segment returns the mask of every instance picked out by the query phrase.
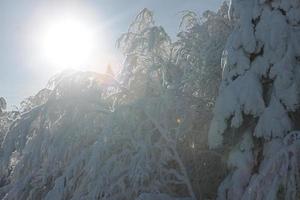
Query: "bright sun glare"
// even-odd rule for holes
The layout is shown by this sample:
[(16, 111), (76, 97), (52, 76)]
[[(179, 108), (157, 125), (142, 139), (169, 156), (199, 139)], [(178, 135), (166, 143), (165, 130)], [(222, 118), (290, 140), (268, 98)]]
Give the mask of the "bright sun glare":
[(46, 25), (41, 35), (41, 53), (43, 58), (47, 60), (47, 62), (58, 68), (82, 68), (82, 66), (86, 65), (94, 52), (97, 44), (96, 38), (96, 34), (92, 27), (85, 23), (75, 18), (64, 18), (52, 22)]

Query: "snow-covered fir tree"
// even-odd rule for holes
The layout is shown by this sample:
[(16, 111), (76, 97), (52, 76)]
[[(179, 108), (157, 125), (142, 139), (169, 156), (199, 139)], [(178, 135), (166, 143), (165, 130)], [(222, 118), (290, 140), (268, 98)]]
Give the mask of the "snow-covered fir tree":
[(236, 25), (228, 40), (222, 64), (223, 72), (223, 77), (219, 94), (215, 107), (213, 120), (211, 124), (209, 135), (209, 144), (211, 148), (221, 148), (224, 152), (230, 172), (219, 187), (218, 194), (218, 199), (251, 199), (255, 200), (266, 199), (284, 199), (295, 200), (300, 198), (300, 132), (299, 128), (300, 81), (300, 2), (296, 0), (232, 0), (230, 4), (230, 18), (236, 21)]

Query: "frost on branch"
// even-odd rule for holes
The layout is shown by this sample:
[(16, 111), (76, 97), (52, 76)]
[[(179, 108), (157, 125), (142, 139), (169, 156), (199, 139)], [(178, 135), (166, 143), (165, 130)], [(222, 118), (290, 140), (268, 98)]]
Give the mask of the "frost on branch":
[[(111, 77), (106, 75), (89, 72), (65, 72), (53, 78), (49, 83), (47, 95), (38, 95), (32, 98), (33, 106), (28, 106), (28, 111), (22, 113), (20, 120), (15, 123), (7, 134), (1, 147), (0, 176), (5, 179), (0, 186), (0, 199), (102, 199), (111, 200), (118, 199), (131, 200), (140, 197), (146, 197), (141, 194), (155, 194), (176, 199), (192, 198), (196, 199), (185, 167), (179, 156), (176, 146), (176, 139), (183, 129), (178, 128), (170, 98), (164, 90), (163, 78), (165, 73), (163, 69), (168, 50), (163, 47), (169, 41), (162, 28), (153, 26), (149, 23), (150, 11), (144, 10), (138, 17), (136, 23), (145, 23), (132, 30), (135, 36), (122, 42), (133, 49), (124, 52), (127, 57), (124, 70), (120, 79), (129, 91), (118, 96), (120, 83)], [(134, 54), (139, 62), (129, 59)], [(131, 32), (123, 37), (129, 37)]]
[[(2, 97), (0, 97), (0, 145), (1, 145), (4, 138), (6, 134), (9, 129), (10, 125), (19, 117), (19, 112), (17, 111), (7, 111), (6, 109), (7, 105), (6, 100)], [(0, 180), (1, 182), (1, 177)]]
[(6, 100), (2, 97), (0, 97), (0, 113), (4, 112), (2, 111), (6, 109), (7, 103), (6, 105)]
[[(233, 24), (228, 17), (228, 5), (225, 1), (218, 12), (206, 11), (200, 18), (196, 13), (189, 11), (184, 12), (180, 26), (180, 31), (178, 34), (178, 39), (174, 44), (172, 54), (175, 65), (179, 67), (179, 68), (175, 74), (175, 69), (169, 69), (172, 80), (170, 80), (170, 84), (172, 84), (191, 96), (197, 97), (199, 101), (203, 101), (208, 104), (213, 104), (217, 95), (221, 77), (221, 73), (220, 62), (223, 50), (225, 46), (226, 40), (231, 31)], [(175, 85), (176, 82), (179, 85)]]
[(118, 105), (113, 113), (109, 111), (109, 98), (104, 95), (106, 90), (102, 86), (97, 84), (99, 75), (92, 73), (76, 73), (62, 79), (58, 85), (53, 89), (47, 101), (25, 113), (21, 117), (11, 128), (7, 134), (1, 147), (1, 175), (4, 179), (1, 186), (0, 195), (3, 199), (91, 199), (134, 199), (143, 193), (163, 193), (171, 197), (182, 198), (193, 196), (190, 182), (185, 168), (177, 152), (174, 132), (168, 128), (176, 122), (167, 118), (172, 111), (171, 105), (163, 99), (156, 97), (149, 97), (133, 102), (129, 105)]
[(160, 26), (155, 26), (152, 12), (147, 9), (143, 9), (138, 15), (136, 19), (129, 28), (128, 32), (123, 34), (119, 39), (117, 43), (118, 46), (126, 57), (123, 69), (121, 73), (120, 78), (125, 86), (134, 91), (135, 95), (156, 94), (160, 94), (162, 83), (166, 81), (164, 75), (168, 64), (168, 60), (170, 56), (170, 49), (171, 41), (164, 29)]
[[(79, 93), (91, 83), (89, 79), (97, 77), (92, 75), (86, 76), (82, 74), (82, 78), (78, 83), (78, 80), (69, 78), (64, 81), (71, 85), (79, 91), (75, 96), (77, 90), (71, 90), (65, 91), (58, 89), (61, 85), (59, 85), (53, 90), (44, 103), (22, 114), (20, 119), (15, 122), (10, 128), (9, 132), (7, 133), (1, 146), (1, 157), (0, 175), (3, 180), (1, 187), (0, 194), (1, 198), (8, 199), (18, 199), (27, 198), (38, 199), (44, 196), (53, 185), (53, 183), (59, 175), (72, 161), (80, 152), (94, 141), (101, 127), (101, 122), (102, 115), (95, 109), (105, 107), (99, 102), (94, 102), (88, 101), (92, 94), (95, 98), (96, 93), (91, 92)], [(77, 99), (74, 101), (70, 101), (70, 97)]]
[(218, 186), (222, 178), (226, 172), (226, 164), (220, 156), (216, 152), (208, 150), (207, 140), (208, 134), (209, 124), (212, 118), (212, 108), (215, 103), (221, 79), (222, 70), (220, 64), (222, 53), (227, 39), (233, 27), (233, 22), (228, 19), (228, 3), (223, 3), (217, 12), (209, 11), (205, 11), (202, 15), (189, 11), (183, 12), (182, 20), (180, 24), (180, 32), (177, 34), (178, 40), (174, 42), (171, 57), (173, 65), (168, 65), (166, 78), (168, 85), (168, 89), (173, 92), (174, 97), (170, 100), (175, 103), (174, 107), (178, 112), (174, 114), (183, 122), (180, 135), (178, 147), (182, 158), (187, 167), (193, 187), (198, 199), (215, 199)]

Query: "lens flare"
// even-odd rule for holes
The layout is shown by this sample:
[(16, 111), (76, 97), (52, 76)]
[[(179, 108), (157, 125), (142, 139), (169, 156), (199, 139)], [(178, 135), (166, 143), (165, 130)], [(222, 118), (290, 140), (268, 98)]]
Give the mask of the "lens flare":
[(46, 59), (47, 62), (57, 67), (64, 68), (80, 68), (85, 65), (87, 65), (89, 60), (92, 56), (97, 44), (96, 35), (95, 31), (89, 26), (78, 19), (74, 18), (65, 18), (52, 22), (46, 25), (43, 31), (40, 43), (41, 47), (41, 54), (43, 59)]

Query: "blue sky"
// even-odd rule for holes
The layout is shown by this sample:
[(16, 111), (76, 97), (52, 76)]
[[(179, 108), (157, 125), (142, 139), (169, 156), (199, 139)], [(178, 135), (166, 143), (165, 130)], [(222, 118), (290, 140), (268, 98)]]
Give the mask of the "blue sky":
[[(174, 39), (176, 34), (180, 20), (180, 11), (187, 10), (192, 10), (201, 13), (208, 9), (213, 10), (217, 10), (223, 0), (121, 0), (22, 0), (0, 0), (0, 95), (6, 98), (9, 105), (17, 105), (24, 98), (34, 94), (45, 86), (49, 78), (56, 73), (48, 67), (46, 62), (35, 59), (35, 53), (34, 46), (35, 34), (39, 27), (43, 25), (43, 19), (55, 17), (65, 12), (82, 12), (87, 16), (87, 20), (92, 20), (94, 26), (103, 27), (102, 36), (106, 43), (105, 47), (101, 49), (113, 56), (119, 56), (118, 52), (115, 48), (115, 42), (122, 33), (126, 32), (129, 25), (140, 10), (146, 7), (154, 12), (156, 24), (163, 26)], [(102, 65), (107, 65), (109, 61), (103, 60)], [(94, 65), (91, 69), (96, 69)]]

